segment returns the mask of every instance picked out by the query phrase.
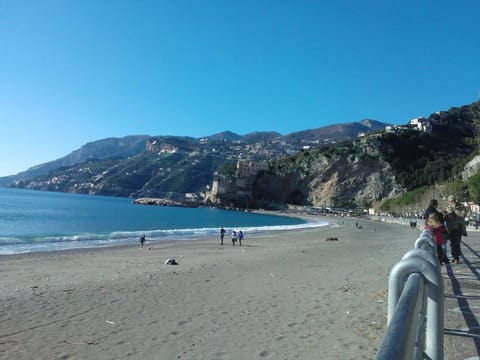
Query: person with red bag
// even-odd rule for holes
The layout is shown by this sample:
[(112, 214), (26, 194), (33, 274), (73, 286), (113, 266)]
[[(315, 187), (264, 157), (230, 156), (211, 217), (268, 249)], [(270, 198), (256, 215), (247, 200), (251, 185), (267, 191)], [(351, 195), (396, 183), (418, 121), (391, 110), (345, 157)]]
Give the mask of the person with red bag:
[(426, 210), (424, 215), (425, 219), (425, 229), (432, 231), (437, 250), (437, 256), (439, 261), (442, 266), (444, 263), (449, 264), (450, 262), (444, 250), (444, 235), (446, 231), (443, 224), (444, 222), (443, 216), (437, 209), (438, 205), (438, 201), (436, 199), (432, 199), (429, 206)]

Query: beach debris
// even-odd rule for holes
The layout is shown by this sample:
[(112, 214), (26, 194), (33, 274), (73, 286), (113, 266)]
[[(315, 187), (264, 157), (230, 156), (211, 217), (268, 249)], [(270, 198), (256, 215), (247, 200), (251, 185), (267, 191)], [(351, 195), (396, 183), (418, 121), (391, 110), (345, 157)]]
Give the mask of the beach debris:
[(327, 237), (326, 240), (327, 241), (338, 241), (338, 239), (339, 238), (335, 237), (329, 236), (331, 237)]
[(176, 260), (172, 258), (168, 258), (165, 262), (165, 264), (170, 265), (179, 265), (177, 261)]
[(350, 285), (352, 284), (347, 284), (349, 283), (345, 284), (337, 290), (341, 291), (346, 292), (350, 291), (352, 286)]
[(106, 319), (106, 323), (113, 325), (115, 325), (115, 322), (107, 320)]
[(94, 345), (98, 344), (98, 342), (93, 340), (93, 341), (76, 342), (72, 342), (67, 340), (63, 341), (67, 344), (76, 345)]
[(43, 292), (38, 292), (36, 291), (40, 288), (39, 287), (35, 285), (36, 286), (31, 286), (31, 289), (34, 296), (40, 296), (44, 294)]

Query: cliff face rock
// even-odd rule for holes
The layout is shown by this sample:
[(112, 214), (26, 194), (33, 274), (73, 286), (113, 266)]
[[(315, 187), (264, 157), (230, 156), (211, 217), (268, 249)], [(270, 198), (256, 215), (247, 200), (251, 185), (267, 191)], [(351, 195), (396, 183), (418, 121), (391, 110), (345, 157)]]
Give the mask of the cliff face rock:
[(480, 170), (480, 155), (476, 155), (471, 161), (467, 163), (462, 174), (462, 179), (465, 180), (474, 175)]
[(178, 147), (168, 143), (162, 143), (155, 140), (153, 141), (148, 141), (146, 145), (145, 149), (147, 152), (158, 153), (158, 154), (163, 153), (174, 153), (178, 151)]
[(396, 195), (402, 190), (395, 182), (395, 177), (389, 164), (379, 159), (366, 156), (360, 158), (349, 156), (343, 156), (337, 161), (331, 163), (326, 172), (319, 171), (317, 174), (327, 179), (327, 187), (315, 180), (311, 183), (312, 192), (311, 201), (318, 206), (325, 202), (331, 206), (345, 205), (339, 202), (340, 199), (346, 200), (348, 206), (348, 198), (353, 203), (363, 204), (372, 203)]
[(259, 172), (254, 178), (223, 178), (213, 186), (207, 201), (218, 205), (274, 209), (284, 208), (286, 204), (337, 207), (347, 207), (353, 204), (360, 204), (371, 205), (378, 201), (401, 193), (401, 188), (395, 181), (395, 177), (389, 164), (377, 157), (373, 157), (366, 153), (356, 155), (348, 152), (329, 156), (323, 154), (307, 157), (299, 163), (292, 165), (292, 171), (285, 171), (281, 168), (273, 168), (268, 171)]

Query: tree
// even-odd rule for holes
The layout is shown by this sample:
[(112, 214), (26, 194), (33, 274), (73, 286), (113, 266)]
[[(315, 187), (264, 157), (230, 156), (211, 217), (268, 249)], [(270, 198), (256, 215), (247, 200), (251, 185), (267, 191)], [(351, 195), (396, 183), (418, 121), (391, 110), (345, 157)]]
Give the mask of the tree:
[(227, 176), (231, 176), (235, 175), (236, 171), (236, 163), (230, 162), (228, 162), (224, 164), (221, 169), (221, 174)]

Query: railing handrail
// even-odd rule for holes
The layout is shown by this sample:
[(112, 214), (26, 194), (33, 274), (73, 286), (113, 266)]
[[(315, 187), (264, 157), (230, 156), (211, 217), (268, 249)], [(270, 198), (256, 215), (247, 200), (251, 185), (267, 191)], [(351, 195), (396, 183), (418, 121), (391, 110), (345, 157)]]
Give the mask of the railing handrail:
[(376, 360), (405, 359), (443, 359), (444, 295), (443, 280), (441, 274), (440, 264), (436, 255), (436, 248), (431, 231), (427, 230), (420, 235), (415, 244), (415, 248), (407, 252), (393, 267), (389, 277), (388, 322), (388, 326), (384, 338), (375, 358)]

